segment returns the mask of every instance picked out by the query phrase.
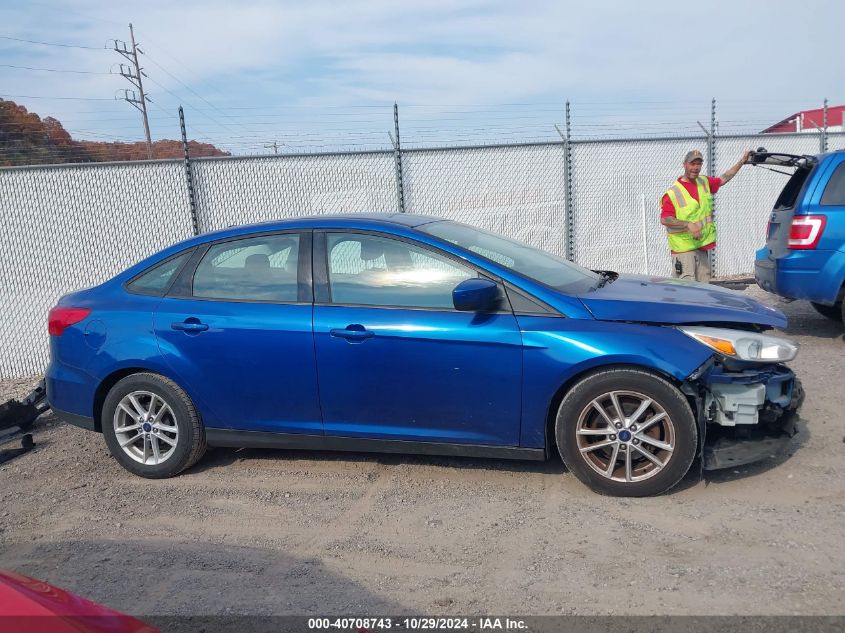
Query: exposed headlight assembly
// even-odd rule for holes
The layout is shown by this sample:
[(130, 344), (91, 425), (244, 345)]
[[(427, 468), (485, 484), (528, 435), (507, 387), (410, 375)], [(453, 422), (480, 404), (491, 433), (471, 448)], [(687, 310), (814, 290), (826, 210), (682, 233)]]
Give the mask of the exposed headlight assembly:
[(762, 334), (732, 329), (697, 326), (683, 326), (677, 328), (694, 339), (727, 357), (754, 362), (784, 362), (794, 359), (798, 351), (798, 345), (788, 340)]

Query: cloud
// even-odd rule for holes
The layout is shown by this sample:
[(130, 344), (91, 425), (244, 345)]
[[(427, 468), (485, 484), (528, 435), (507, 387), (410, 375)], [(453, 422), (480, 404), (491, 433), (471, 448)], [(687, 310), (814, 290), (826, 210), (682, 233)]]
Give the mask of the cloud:
[[(676, 116), (690, 125), (705, 112), (711, 95), (720, 99), (722, 117), (743, 122), (759, 117), (761, 124), (830, 97), (832, 103), (845, 101), (845, 94), (829, 61), (837, 57), (838, 28), (845, 20), (844, 5), (811, 1), (802, 4), (802, 14), (825, 16), (814, 20), (796, 19), (794, 4), (777, 0), (743, 3), (719, 1), (691, 10), (674, 2), (521, 3), (471, 0), (398, 2), (383, 0), (289, 2), (209, 0), (124, 2), (39, 0), (0, 7), (1, 34), (30, 39), (101, 46), (110, 38), (128, 39), (127, 22), (132, 21), (144, 51), (156, 129), (175, 137), (175, 108), (183, 103), (195, 132), (218, 138), (233, 136), (261, 138), (266, 130), (253, 121), (243, 128), (247, 108), (278, 109), (280, 130), (286, 129), (280, 106), (354, 106), (360, 104), (462, 104), (600, 102), (589, 115), (597, 120), (646, 115), (669, 122)], [(106, 101), (17, 100), (36, 111), (116, 135), (138, 135), (137, 114), (127, 103), (107, 101), (129, 84), (119, 76), (42, 73), (4, 68), (3, 93), (81, 97)], [(122, 59), (114, 52), (37, 46), (0, 41), (1, 63), (105, 72)], [(662, 102), (661, 108), (638, 105), (640, 101)]]

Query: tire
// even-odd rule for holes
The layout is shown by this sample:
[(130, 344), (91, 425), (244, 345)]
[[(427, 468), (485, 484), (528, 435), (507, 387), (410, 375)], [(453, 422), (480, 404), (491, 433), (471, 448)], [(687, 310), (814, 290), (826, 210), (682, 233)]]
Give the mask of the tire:
[(812, 306), (818, 313), (827, 318), (841, 323), (845, 317), (845, 307), (841, 301), (834, 305), (830, 306), (810, 301)]
[[(641, 497), (661, 494), (676, 485), (687, 473), (695, 457), (698, 439), (697, 427), (692, 410), (684, 395), (668, 381), (646, 371), (622, 368), (601, 370), (582, 379), (567, 392), (558, 409), (555, 428), (555, 435), (560, 454), (568, 470), (591, 489), (599, 493), (616, 496)], [(617, 414), (614, 399), (622, 409), (624, 420)]]
[(139, 373), (124, 378), (114, 385), (105, 399), (101, 416), (103, 434), (111, 455), (127, 470), (144, 478), (164, 478), (173, 476), (190, 467), (200, 459), (206, 450), (205, 429), (188, 395), (172, 380), (153, 373)]

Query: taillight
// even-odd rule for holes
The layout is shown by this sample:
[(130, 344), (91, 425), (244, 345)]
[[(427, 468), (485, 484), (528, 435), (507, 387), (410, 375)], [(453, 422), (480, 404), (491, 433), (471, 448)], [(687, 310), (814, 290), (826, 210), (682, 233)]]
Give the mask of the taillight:
[(79, 322), (86, 318), (92, 311), (87, 308), (79, 308), (56, 306), (50, 310), (48, 321), (48, 331), (50, 335), (57, 336), (61, 336), (66, 328)]
[(815, 249), (820, 239), (826, 224), (826, 216), (822, 215), (803, 215), (794, 217), (791, 224), (788, 241), (788, 248), (793, 249)]

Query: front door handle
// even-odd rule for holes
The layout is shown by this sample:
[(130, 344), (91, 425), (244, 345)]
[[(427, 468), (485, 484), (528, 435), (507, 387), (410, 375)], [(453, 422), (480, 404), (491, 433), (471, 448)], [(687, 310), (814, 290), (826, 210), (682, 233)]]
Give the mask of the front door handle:
[(330, 330), (330, 335), (334, 337), (343, 338), (351, 342), (360, 342), (373, 337), (375, 333), (358, 324), (352, 324), (344, 328), (336, 328)]
[(188, 333), (197, 333), (205, 331), (209, 329), (208, 325), (201, 322), (195, 318), (185, 319), (185, 322), (171, 322), (171, 329)]

